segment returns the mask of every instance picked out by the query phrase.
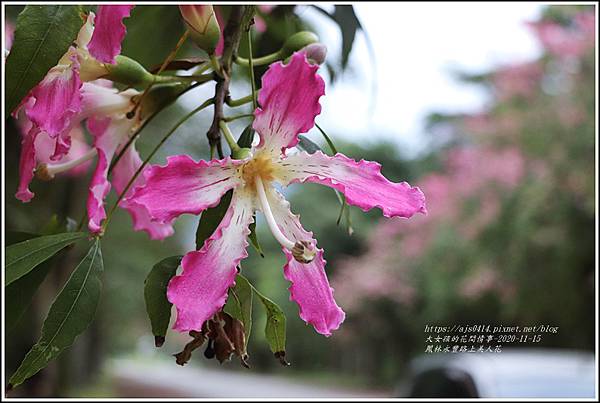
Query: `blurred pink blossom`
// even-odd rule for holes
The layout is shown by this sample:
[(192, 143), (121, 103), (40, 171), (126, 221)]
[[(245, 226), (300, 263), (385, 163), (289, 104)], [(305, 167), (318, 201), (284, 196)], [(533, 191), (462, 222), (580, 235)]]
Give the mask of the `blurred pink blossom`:
[(11, 49), (14, 38), (14, 33), (15, 27), (11, 21), (7, 20), (5, 20), (5, 29), (4, 27), (5, 35), (5, 53), (7, 52)]
[(574, 26), (565, 27), (557, 23), (547, 21), (531, 22), (528, 23), (529, 27), (534, 31), (542, 45), (552, 54), (559, 57), (580, 57), (587, 51), (593, 47), (595, 43), (595, 34), (594, 30), (595, 24), (595, 17), (594, 12), (583, 12), (575, 17), (575, 22)]
[[(264, 20), (260, 15), (255, 15), (254, 19), (255, 21), (255, 27), (258, 32), (265, 32), (267, 28), (266, 22)], [(270, 14), (270, 13), (276, 6), (277, 5), (269, 4), (261, 4), (263, 5), (258, 5), (257, 7), (262, 13), (266, 14)]]
[[(446, 224), (457, 229), (457, 234), (466, 240), (472, 239), (497, 218), (500, 211), (502, 194), (517, 187), (525, 174), (525, 158), (517, 148), (509, 147), (498, 149), (475, 146), (465, 146), (447, 151), (443, 173), (432, 173), (419, 181), (419, 186), (428, 196), (428, 216), (414, 217), (409, 221), (394, 219), (379, 223), (368, 239), (368, 253), (358, 258), (349, 258), (342, 262), (333, 282), (338, 297), (348, 309), (359, 309), (361, 302), (383, 298), (405, 305), (410, 305), (417, 296), (417, 290), (411, 282), (411, 269), (432, 245), (439, 230)], [(477, 207), (472, 211), (465, 212), (466, 202), (471, 199), (478, 200)]]
[(514, 65), (506, 66), (497, 70), (493, 76), (493, 82), (498, 98), (502, 101), (518, 96), (529, 98), (534, 95), (536, 89), (539, 84), (540, 79), (543, 74), (542, 66), (536, 61)]

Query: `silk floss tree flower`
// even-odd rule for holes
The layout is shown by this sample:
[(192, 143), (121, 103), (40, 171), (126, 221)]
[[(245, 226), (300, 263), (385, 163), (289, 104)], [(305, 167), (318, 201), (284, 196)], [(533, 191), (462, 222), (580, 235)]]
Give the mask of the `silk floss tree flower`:
[(83, 105), (83, 82), (95, 80), (109, 73), (103, 63), (114, 63), (114, 59), (121, 49), (121, 42), (125, 34), (125, 28), (121, 21), (129, 12), (133, 6), (99, 6), (97, 20), (94, 13), (90, 12), (74, 43), (38, 85), (33, 88), (14, 113), (17, 116), (22, 109), (30, 123), (28, 133), (23, 136), (20, 165), (21, 169), (21, 182), (16, 197), (23, 202), (29, 202), (34, 195), (26, 186), (32, 180), (35, 166), (35, 149), (36, 137), (42, 132), (55, 141), (55, 148), (49, 160), (58, 161), (67, 154), (71, 145), (70, 133), (75, 125), (79, 124)]
[[(108, 88), (105, 94), (95, 99), (111, 108), (110, 113), (98, 114), (88, 119), (87, 125), (94, 138), (94, 147), (98, 155), (97, 164), (90, 183), (87, 202), (88, 222), (88, 228), (93, 233), (100, 233), (102, 229), (102, 222), (106, 217), (104, 201), (111, 188), (111, 183), (108, 179), (108, 173), (111, 161), (116, 154), (122, 151), (122, 156), (114, 166), (112, 182), (117, 193), (122, 193), (142, 163), (134, 143), (128, 144), (131, 137), (143, 121), (141, 108), (136, 109), (133, 117), (130, 113), (135, 107), (137, 99), (142, 94), (132, 88), (119, 93), (116, 89)], [(145, 210), (122, 200), (119, 205), (130, 213), (133, 220), (134, 230), (143, 230), (147, 232), (151, 239), (162, 239), (173, 234), (173, 229), (171, 225), (151, 221)], [(138, 176), (133, 185), (143, 185), (144, 177)], [(97, 91), (103, 87), (95, 86)], [(127, 192), (131, 194), (132, 188)]]
[(187, 155), (168, 156), (166, 166), (152, 166), (144, 171), (146, 184), (136, 188), (127, 203), (144, 207), (152, 219), (162, 223), (169, 223), (183, 213), (199, 214), (206, 209), (217, 205), (224, 194), (233, 188), (231, 201), (222, 221), (200, 250), (187, 253), (182, 260), (183, 273), (172, 278), (168, 286), (167, 297), (177, 308), (177, 319), (173, 328), (182, 332), (200, 329), (205, 322), (224, 306), (228, 290), (234, 283), (239, 262), (247, 256), (249, 228), (256, 210), (263, 213), (270, 230), (280, 244), (287, 259), (283, 275), (291, 282), (289, 297), (298, 304), (300, 318), (312, 325), (318, 333), (328, 336), (344, 321), (345, 314), (336, 303), (326, 276), (323, 250), (318, 247), (312, 233), (304, 229), (282, 194), (274, 186), (275, 182), (285, 186), (293, 183), (312, 182), (329, 186), (345, 194), (347, 202), (366, 211), (378, 206), (386, 217), (398, 216), (408, 218), (417, 213), (426, 213), (424, 194), (418, 189), (405, 183), (392, 183), (383, 176), (378, 163), (361, 160), (357, 162), (341, 154), (328, 156), (318, 151), (313, 154), (302, 152), (294, 154), (290, 151), (298, 142), (298, 135), (311, 129), (321, 109), (319, 98), (324, 94), (325, 82), (316, 72), (319, 66), (310, 64), (303, 52), (295, 52), (286, 66), (280, 62), (271, 65), (263, 77), (253, 127), (260, 136), (260, 143), (240, 159), (226, 159), (196, 162)]
[[(29, 190), (29, 185), (34, 176), (43, 180), (50, 180), (62, 172), (77, 173), (94, 157), (98, 157), (90, 185), (87, 204), (88, 226), (92, 233), (99, 233), (105, 216), (104, 199), (112, 187), (108, 179), (109, 166), (116, 153), (122, 151), (122, 156), (113, 168), (112, 184), (117, 192), (121, 193), (142, 163), (133, 143), (123, 150), (132, 135), (142, 122), (142, 108), (134, 108), (141, 94), (135, 88), (119, 92), (109, 80), (97, 79), (90, 82), (82, 82), (79, 75), (84, 80), (94, 76), (89, 72), (98, 67), (103, 76), (107, 74), (106, 66), (99, 62), (112, 63), (120, 52), (121, 44), (125, 34), (125, 28), (121, 21), (133, 6), (99, 6), (97, 19), (91, 12), (79, 33), (75, 46), (70, 49), (59, 63), (33, 91), (16, 113), (19, 120), (23, 137), (20, 164), (20, 182), (16, 197), (26, 203), (35, 195)], [(150, 221), (145, 210), (130, 206), (124, 200), (119, 205), (128, 210), (133, 220), (135, 230), (144, 230), (154, 239), (162, 239), (173, 234), (172, 226)], [(93, 139), (93, 147), (87, 146), (82, 138), (81, 123), (85, 120)], [(80, 71), (79, 66), (85, 63), (92, 64), (94, 68)], [(138, 177), (134, 184), (143, 185), (143, 177)], [(77, 145), (72, 151), (71, 142)], [(136, 110), (132, 117), (131, 110)]]
[[(74, 123), (68, 133), (73, 143), (67, 154), (58, 161), (52, 161), (51, 157), (54, 146), (52, 139), (44, 132), (37, 134), (34, 145), (25, 148), (24, 152), (28, 150), (34, 155), (21, 155), (19, 192), (29, 192), (28, 186), (34, 175), (39, 179), (48, 181), (60, 174), (78, 174), (96, 156), (97, 161), (89, 187), (87, 206), (89, 230), (93, 233), (100, 233), (102, 221), (106, 217), (103, 201), (113, 186), (118, 194), (124, 191), (130, 179), (141, 165), (142, 161), (135, 147), (135, 140), (125, 149), (131, 137), (143, 122), (143, 117), (149, 114), (142, 108), (138, 108), (134, 116), (128, 115), (142, 94), (133, 88), (119, 92), (110, 81), (100, 79), (82, 85), (82, 110), (73, 119)], [(150, 221), (145, 209), (140, 209), (121, 201), (120, 207), (125, 208), (132, 217), (135, 230), (145, 230), (152, 239), (162, 239), (173, 234), (172, 226)], [(24, 139), (32, 139), (26, 135), (32, 123), (20, 112), (19, 119)], [(88, 146), (83, 136), (81, 124), (84, 119), (93, 138), (93, 147)], [(114, 165), (111, 182), (108, 179), (108, 172), (111, 162), (116, 154), (122, 152), (121, 158)], [(139, 176), (133, 184), (140, 185), (144, 183), (144, 178)]]

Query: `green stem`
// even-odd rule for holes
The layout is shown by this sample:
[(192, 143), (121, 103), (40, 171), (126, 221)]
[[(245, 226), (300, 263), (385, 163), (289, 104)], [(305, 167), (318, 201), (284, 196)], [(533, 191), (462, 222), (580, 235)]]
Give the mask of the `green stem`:
[(194, 72), (194, 74), (200, 74), (214, 66), (209, 62), (205, 62), (199, 66)]
[(155, 83), (171, 83), (175, 82), (176, 83), (184, 81), (190, 81), (194, 82), (205, 83), (214, 79), (214, 74), (201, 74), (199, 75), (188, 75), (190, 76), (175, 75), (155, 76)]
[[(280, 51), (258, 58), (253, 59), (253, 66), (260, 66), (272, 63), (281, 59), (282, 59)], [(241, 66), (250, 67), (250, 60), (238, 56), (234, 59), (234, 63), (235, 63)]]
[[(226, 104), (231, 107), (234, 107), (243, 105), (247, 103), (252, 102), (253, 98), (253, 94), (251, 94), (244, 97), (237, 99), (228, 99), (226, 100)], [(255, 92), (258, 94), (259, 90)]]
[(81, 231), (82, 228), (85, 223), (87, 216), (87, 209), (84, 209), (81, 219), (79, 221), (76, 231), (77, 232)]
[(130, 179), (123, 191), (118, 197), (117, 200), (110, 210), (102, 226), (101, 234), (104, 234), (112, 216), (117, 207), (129, 190), (139, 175), (143, 170), (151, 159), (162, 146), (179, 127), (195, 114), (212, 104), (215, 101), (211, 98), (187, 114), (177, 122), (175, 126), (167, 133), (155, 147)]
[(315, 125), (322, 135), (328, 144), (329, 148), (331, 149), (332, 153), (337, 154), (338, 152), (331, 139), (319, 125), (315, 123)]
[(225, 121), (221, 120), (219, 123), (219, 126), (232, 152), (232, 153), (240, 148), (238, 145)]
[(224, 117), (222, 120), (226, 122), (231, 122), (240, 119), (245, 118), (254, 117), (254, 114), (250, 113), (251, 114), (240, 114), (228, 117)]
[[(341, 205), (340, 211), (335, 224), (339, 226), (341, 222), (342, 216), (345, 215), (346, 217), (348, 232), (351, 235), (353, 231), (351, 219), (347, 204), (346, 199), (344, 194), (334, 189), (339, 201)], [(315, 126), (320, 132), (324, 138), (333, 154), (337, 154), (338, 152), (332, 140), (320, 126), (315, 122)]]
[(211, 54), (213, 55), (210, 55), (210, 64), (214, 72), (217, 74), (222, 78), (223, 78), (223, 74), (221, 70), (221, 66), (219, 61), (215, 54)]

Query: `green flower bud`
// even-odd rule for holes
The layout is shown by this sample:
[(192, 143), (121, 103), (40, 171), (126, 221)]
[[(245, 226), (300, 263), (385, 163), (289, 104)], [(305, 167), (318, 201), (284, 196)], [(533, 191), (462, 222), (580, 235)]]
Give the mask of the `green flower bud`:
[(179, 8), (185, 23), (190, 33), (190, 37), (196, 45), (205, 51), (210, 55), (214, 54), (221, 35), (221, 31), (212, 6), (210, 5), (180, 5)]
[(105, 69), (109, 72), (103, 78), (113, 81), (131, 86), (137, 86), (148, 85), (154, 80), (154, 76), (144, 68), (141, 64), (134, 60), (122, 55), (118, 55), (116, 58), (116, 64), (104, 64)]
[(293, 35), (287, 39), (280, 51), (281, 58), (286, 58), (292, 55), (296, 51), (298, 51), (311, 44), (318, 42), (318, 38), (316, 34), (308, 31), (302, 31)]

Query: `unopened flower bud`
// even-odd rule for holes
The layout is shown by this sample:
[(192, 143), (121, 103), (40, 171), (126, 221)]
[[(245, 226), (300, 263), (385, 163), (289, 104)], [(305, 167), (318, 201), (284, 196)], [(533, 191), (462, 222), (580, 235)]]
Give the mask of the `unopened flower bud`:
[(148, 85), (154, 80), (154, 76), (144, 68), (141, 64), (134, 60), (122, 55), (118, 55), (116, 58), (116, 64), (104, 64), (104, 66), (109, 73), (103, 77), (112, 81), (113, 81), (131, 86), (135, 86)]
[(324, 63), (327, 53), (327, 48), (324, 44), (320, 43), (313, 43), (301, 49), (301, 52), (305, 52), (307, 58), (309, 62), (320, 65)]
[(318, 38), (316, 34), (308, 31), (302, 31), (295, 34), (288, 38), (281, 49), (281, 57), (285, 59), (290, 56), (295, 52), (300, 50), (311, 44), (318, 42)]
[(190, 33), (190, 37), (196, 45), (205, 51), (210, 55), (214, 54), (216, 48), (221, 34), (218, 22), (212, 6), (210, 5), (180, 5), (179, 8), (185, 23)]

